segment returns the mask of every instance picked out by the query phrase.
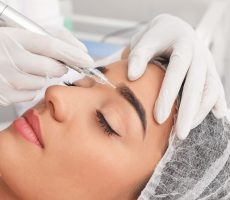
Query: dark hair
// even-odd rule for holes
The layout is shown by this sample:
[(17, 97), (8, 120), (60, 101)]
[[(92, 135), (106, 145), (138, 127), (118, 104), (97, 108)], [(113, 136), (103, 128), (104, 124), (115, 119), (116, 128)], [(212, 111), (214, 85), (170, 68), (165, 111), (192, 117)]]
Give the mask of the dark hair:
[(108, 69), (104, 66), (99, 66), (94, 69), (96, 69), (102, 73), (104, 74), (107, 70)]

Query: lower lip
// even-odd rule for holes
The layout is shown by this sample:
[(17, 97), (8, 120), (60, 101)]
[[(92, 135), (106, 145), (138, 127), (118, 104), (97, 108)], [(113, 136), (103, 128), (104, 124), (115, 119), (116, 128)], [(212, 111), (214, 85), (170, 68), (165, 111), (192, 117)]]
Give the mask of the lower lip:
[(25, 118), (23, 117), (21, 117), (17, 119), (13, 122), (14, 129), (15, 128), (22, 137), (28, 141), (42, 148), (42, 146), (39, 141), (36, 135), (36, 134), (31, 127), (27, 122)]

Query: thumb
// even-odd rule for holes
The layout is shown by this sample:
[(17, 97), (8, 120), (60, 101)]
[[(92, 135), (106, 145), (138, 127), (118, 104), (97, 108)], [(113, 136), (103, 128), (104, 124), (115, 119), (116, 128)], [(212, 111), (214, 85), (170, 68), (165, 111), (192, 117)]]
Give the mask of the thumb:
[(136, 80), (141, 77), (144, 73), (147, 67), (147, 65), (148, 63), (155, 54), (153, 50), (145, 49), (147, 48), (141, 48), (137, 49), (133, 48), (135, 49), (130, 53), (129, 57), (128, 72), (128, 77), (130, 81), (132, 81)]

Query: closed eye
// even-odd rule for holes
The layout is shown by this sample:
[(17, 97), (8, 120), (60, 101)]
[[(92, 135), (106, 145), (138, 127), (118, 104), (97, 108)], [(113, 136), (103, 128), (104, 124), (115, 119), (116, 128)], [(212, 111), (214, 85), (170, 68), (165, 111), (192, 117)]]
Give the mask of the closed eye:
[(109, 123), (107, 121), (104, 116), (100, 111), (96, 110), (96, 114), (98, 121), (98, 122), (103, 129), (105, 133), (106, 133), (110, 136), (111, 135), (116, 135), (121, 137), (117, 132), (113, 130)]

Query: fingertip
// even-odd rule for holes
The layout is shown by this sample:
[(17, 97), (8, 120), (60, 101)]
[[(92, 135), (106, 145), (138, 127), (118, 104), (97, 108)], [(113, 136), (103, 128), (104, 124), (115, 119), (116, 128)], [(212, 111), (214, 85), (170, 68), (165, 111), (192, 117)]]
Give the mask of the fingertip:
[(184, 124), (180, 122), (180, 126), (177, 124), (176, 123), (175, 133), (180, 140), (184, 140), (188, 137), (190, 130), (189, 126), (187, 124), (183, 126), (181, 125)]
[(159, 100), (157, 99), (155, 103), (154, 110), (153, 109), (153, 114), (155, 119), (158, 124), (163, 124), (165, 121), (165, 115), (163, 113), (162, 109), (160, 109)]
[(224, 94), (223, 96), (222, 94), (220, 97), (213, 108), (212, 111), (215, 117), (219, 119), (224, 117), (228, 115), (228, 109), (227, 104), (225, 98)]
[(176, 129), (175, 133), (178, 138), (178, 139), (183, 140), (185, 140), (186, 139), (188, 135), (185, 131), (177, 130)]
[(86, 54), (83, 56), (82, 54), (81, 61), (78, 57), (77, 63), (78, 62), (77, 66), (83, 68), (95, 68), (96, 66), (96, 64), (94, 60), (90, 55)]
[(132, 57), (129, 59), (128, 70), (128, 77), (130, 81), (134, 81), (140, 78), (144, 73), (147, 66), (147, 62), (146, 64), (140, 60), (141, 59), (136, 57)]
[(128, 77), (129, 81), (136, 81), (140, 76), (134, 72), (133, 73), (132, 69), (128, 71)]
[(88, 49), (87, 49), (86, 45), (77, 39), (76, 40), (77, 45), (78, 43), (77, 47), (81, 48), (85, 53), (88, 53)]
[(128, 77), (130, 81), (134, 81), (138, 78), (138, 74), (137, 76), (135, 68), (136, 67), (136, 63), (137, 61), (135, 60), (138, 60), (134, 57), (133, 57), (129, 59), (128, 68)]
[(155, 100), (154, 111), (154, 116), (156, 120), (156, 121), (158, 124), (162, 124), (169, 118), (171, 111), (172, 107), (170, 107), (170, 102), (168, 100), (167, 94), (163, 93), (162, 92), (161, 90), (160, 93), (156, 101)]
[(85, 44), (74, 36), (71, 32), (69, 36), (70, 44), (75, 46), (75, 47), (79, 48), (86, 53), (88, 53), (88, 50)]
[(225, 110), (217, 110), (213, 109), (212, 112), (217, 119), (220, 119), (226, 116), (227, 116), (227, 109)]

